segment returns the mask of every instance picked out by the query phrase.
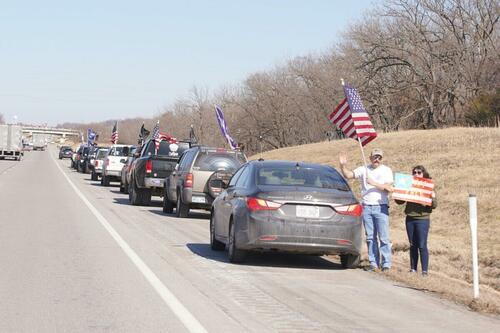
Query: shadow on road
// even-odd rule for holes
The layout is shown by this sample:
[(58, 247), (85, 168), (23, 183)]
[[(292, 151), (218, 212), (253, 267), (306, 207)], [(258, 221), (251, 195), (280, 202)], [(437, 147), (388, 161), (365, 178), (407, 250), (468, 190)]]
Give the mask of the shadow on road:
[[(313, 256), (283, 253), (263, 252), (256, 252), (254, 253), (249, 253), (244, 261), (241, 265), (253, 266), (291, 268), (321, 269), (338, 270), (342, 269), (340, 263), (336, 263), (319, 256)], [(210, 248), (210, 244), (198, 243), (188, 243), (187, 246), (191, 252), (204, 258), (221, 262), (228, 263), (227, 252), (225, 251), (214, 251)]]
[[(208, 220), (210, 219), (210, 215), (211, 214), (202, 212), (196, 211), (192, 212), (190, 212), (187, 219), (197, 219)], [(164, 213), (162, 210), (149, 210), (149, 212), (150, 212), (157, 215), (169, 217), (176, 217), (175, 212), (171, 214)], [(177, 218), (178, 220), (182, 222), (183, 218)], [(162, 202), (160, 202), (159, 204), (160, 208), (162, 206)]]
[(126, 205), (130, 205), (128, 197), (123, 197), (125, 198), (113, 198), (114, 203), (119, 204)]

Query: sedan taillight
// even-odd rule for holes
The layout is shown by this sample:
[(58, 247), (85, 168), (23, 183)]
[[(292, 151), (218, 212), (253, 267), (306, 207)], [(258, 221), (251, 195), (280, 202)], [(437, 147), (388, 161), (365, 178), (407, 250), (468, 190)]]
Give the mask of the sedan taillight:
[(277, 210), (283, 205), (278, 203), (258, 198), (249, 197), (248, 199), (247, 197), (247, 206), (250, 211), (273, 210)]
[(340, 206), (334, 207), (334, 208), (337, 213), (344, 215), (357, 216), (361, 216), (361, 215), (363, 211), (362, 206), (359, 204), (354, 204), (350, 205)]

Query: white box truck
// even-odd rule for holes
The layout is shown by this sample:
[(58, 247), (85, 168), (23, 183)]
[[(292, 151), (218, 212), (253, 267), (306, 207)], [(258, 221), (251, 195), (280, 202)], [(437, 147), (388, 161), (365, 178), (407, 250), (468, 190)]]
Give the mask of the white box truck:
[(34, 150), (40, 150), (44, 151), (47, 145), (47, 142), (46, 135), (42, 133), (33, 133), (32, 137), (33, 149)]
[(0, 159), (11, 158), (20, 161), (23, 155), (22, 132), (22, 127), (17, 125), (9, 124), (0, 124)]

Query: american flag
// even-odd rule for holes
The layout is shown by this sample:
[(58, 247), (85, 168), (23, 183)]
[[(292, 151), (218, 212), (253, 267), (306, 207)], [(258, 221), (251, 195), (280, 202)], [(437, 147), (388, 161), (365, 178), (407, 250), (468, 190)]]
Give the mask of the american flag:
[(159, 121), (158, 120), (153, 129), (153, 132), (152, 137), (155, 142), (156, 149), (159, 149), (159, 146), (161, 141), (161, 137), (159, 125)]
[(392, 198), (396, 200), (400, 200), (404, 201), (417, 203), (428, 206), (432, 206), (432, 194), (434, 187), (434, 182), (430, 179), (399, 173), (395, 173), (395, 181), (393, 187)]
[(230, 136), (225, 119), (224, 120), (224, 115), (220, 107), (215, 105), (215, 109), (217, 121), (222, 133), (222, 134), (227, 142), (233, 150), (237, 148), (238, 146), (234, 139)]
[(340, 129), (341, 129), (345, 136), (356, 140), (359, 138), (361, 142), (362, 146), (364, 146), (376, 138), (377, 134), (362, 103), (361, 99), (355, 88), (346, 84), (344, 87), (344, 92), (346, 97), (342, 101), (329, 116), (329, 121), (334, 124)]
[(118, 141), (119, 135), (118, 137), (117, 123), (116, 121), (112, 130), (111, 139), (112, 140), (110, 140), (112, 144), (116, 144)]

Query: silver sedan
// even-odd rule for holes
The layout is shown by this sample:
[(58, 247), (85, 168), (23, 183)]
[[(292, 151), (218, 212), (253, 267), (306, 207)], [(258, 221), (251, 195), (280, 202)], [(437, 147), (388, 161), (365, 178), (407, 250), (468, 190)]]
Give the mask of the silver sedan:
[(210, 230), (211, 249), (216, 250), (223, 250), (227, 247), (230, 262), (243, 262), (247, 251), (279, 251), (318, 255), (333, 254), (340, 255), (342, 266), (346, 268), (357, 267), (360, 258), (362, 225), (361, 220), (362, 208), (344, 179), (334, 168), (324, 165), (287, 161), (251, 161), (242, 166), (234, 175), (225, 190), (214, 200), (211, 211)]

